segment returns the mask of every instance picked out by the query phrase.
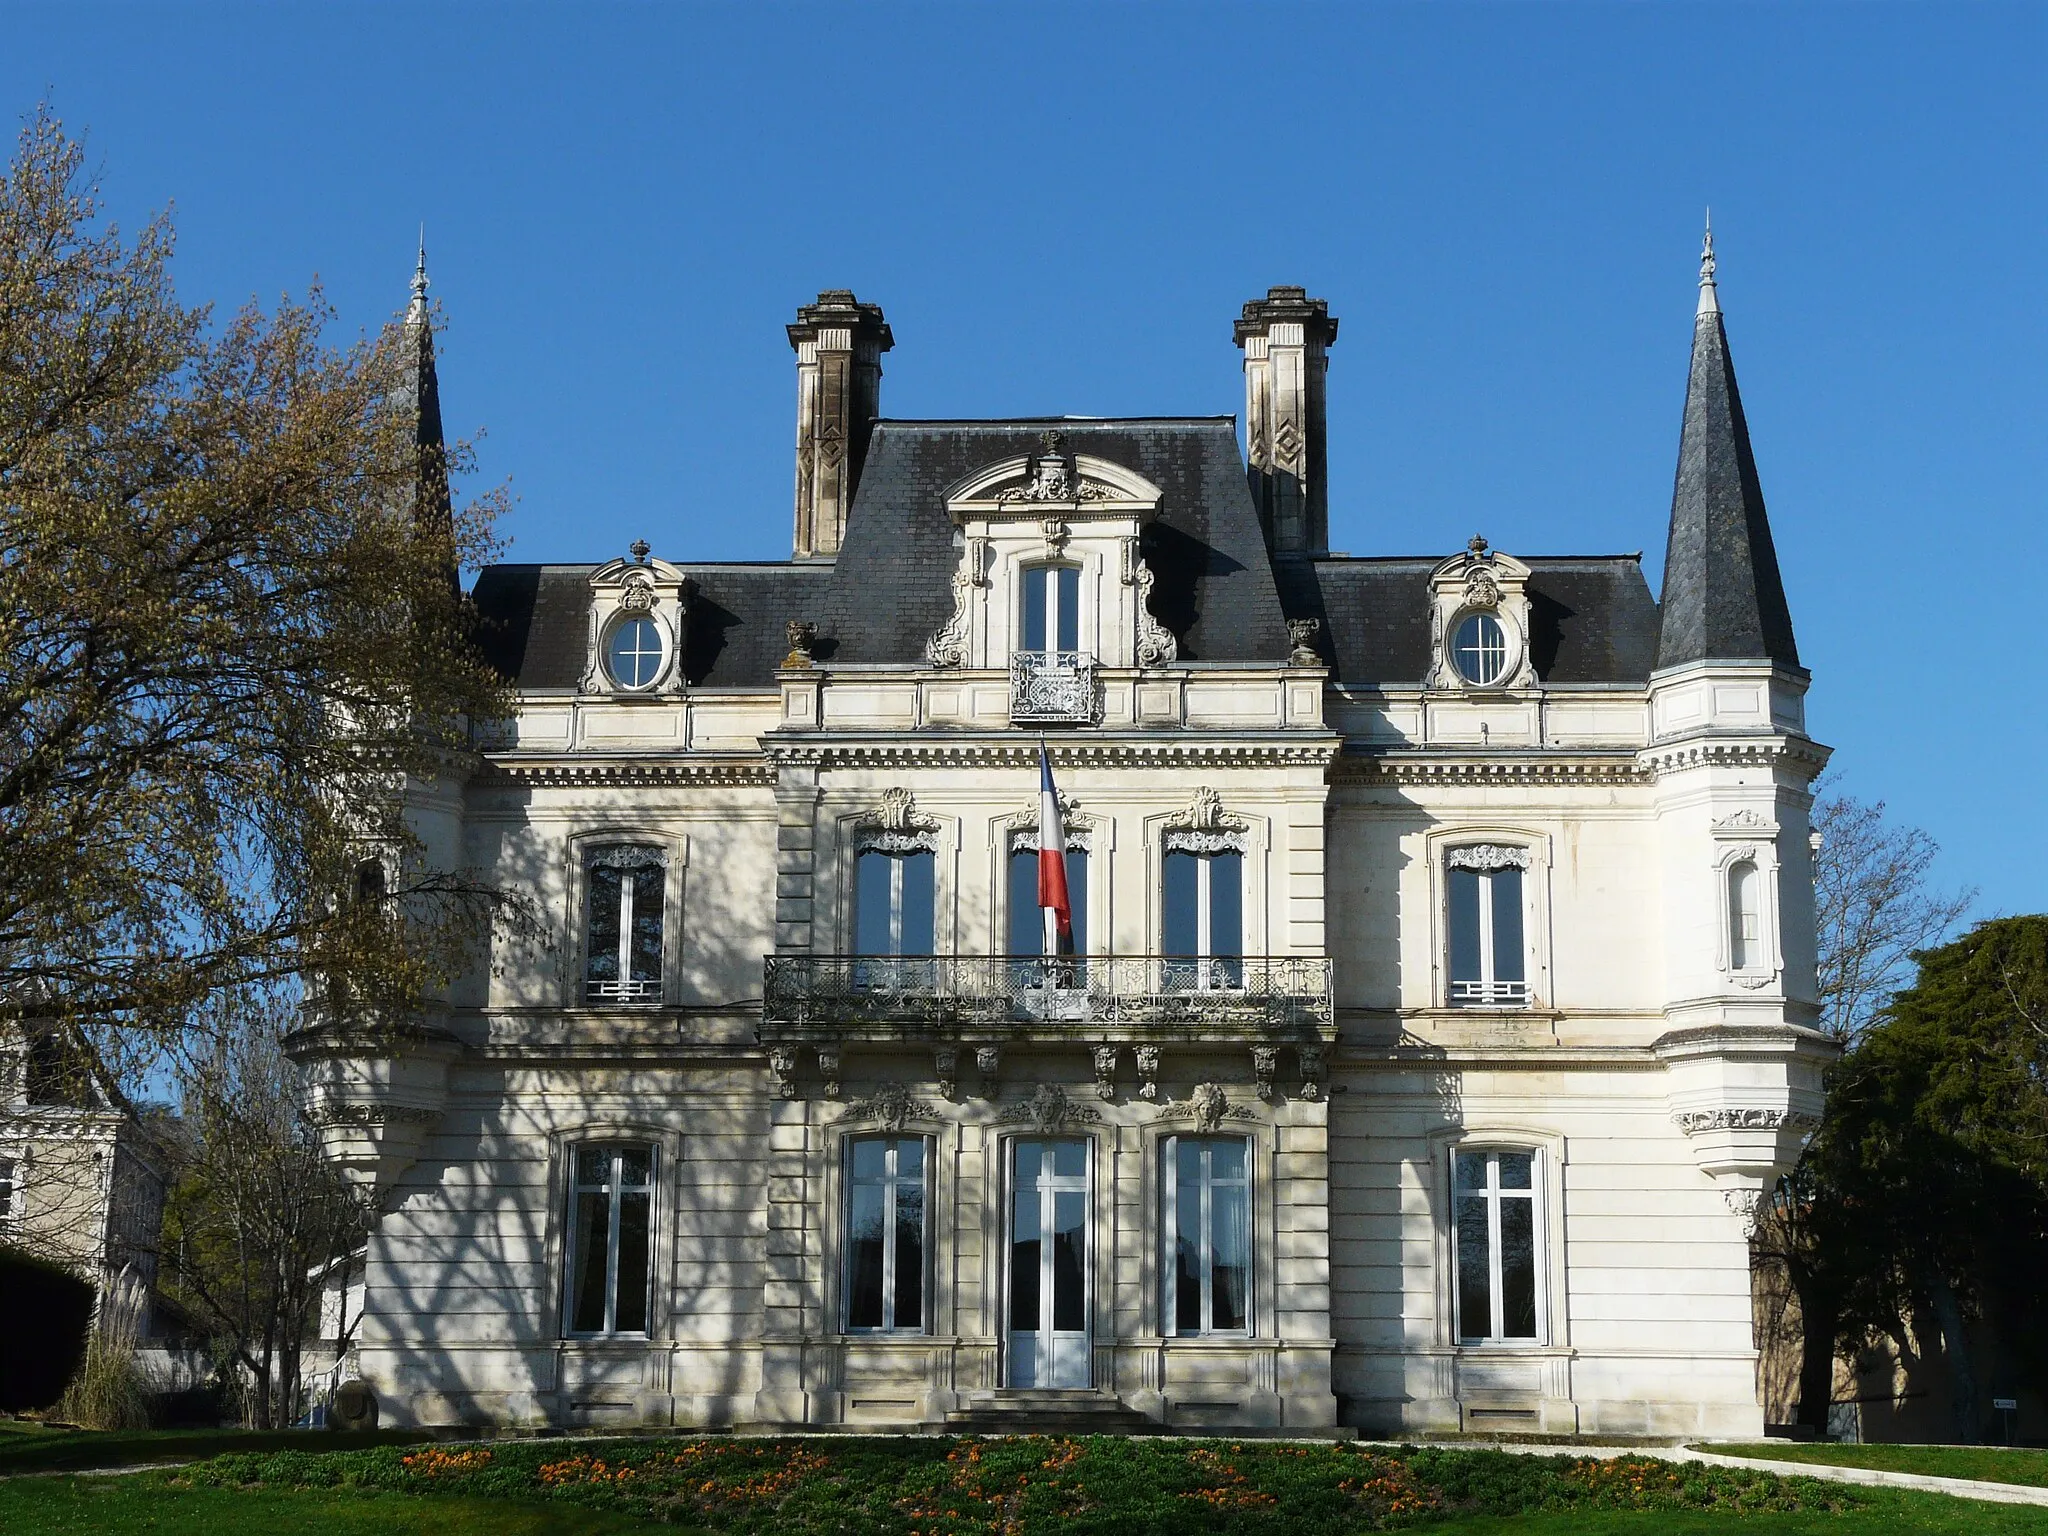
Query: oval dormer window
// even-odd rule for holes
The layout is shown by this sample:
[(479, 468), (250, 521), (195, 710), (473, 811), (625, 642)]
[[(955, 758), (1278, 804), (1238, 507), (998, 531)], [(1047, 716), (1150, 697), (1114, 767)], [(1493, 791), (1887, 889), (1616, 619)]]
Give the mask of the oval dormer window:
[(607, 649), (607, 666), (613, 681), (623, 688), (640, 689), (651, 686), (659, 675), (663, 657), (663, 647), (659, 630), (651, 617), (640, 615), (625, 618), (611, 629)]
[(1453, 639), (1452, 656), (1457, 671), (1466, 682), (1478, 686), (1486, 686), (1496, 683), (1506, 670), (1508, 648), (1504, 629), (1498, 619), (1487, 613), (1472, 613), (1458, 623)]

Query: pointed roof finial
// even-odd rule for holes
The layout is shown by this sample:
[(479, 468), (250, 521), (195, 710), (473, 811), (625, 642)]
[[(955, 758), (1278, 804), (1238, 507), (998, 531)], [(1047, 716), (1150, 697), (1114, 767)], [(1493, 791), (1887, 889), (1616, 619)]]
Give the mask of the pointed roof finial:
[(412, 299), (408, 318), (424, 318), (426, 309), (426, 294), (431, 282), (427, 275), (426, 254), (424, 240), (424, 225), (421, 224), (417, 263), (411, 284)]
[(1697, 314), (1718, 313), (1716, 277), (1716, 264), (1711, 227), (1711, 209), (1707, 210), (1705, 231), (1701, 257), (1699, 286), (1701, 290)]

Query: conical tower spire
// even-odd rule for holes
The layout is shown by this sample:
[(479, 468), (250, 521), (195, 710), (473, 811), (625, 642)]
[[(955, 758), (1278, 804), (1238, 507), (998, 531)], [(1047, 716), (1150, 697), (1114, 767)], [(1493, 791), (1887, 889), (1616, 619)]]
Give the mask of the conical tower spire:
[[(399, 392), (399, 407), (410, 417), (417, 458), (412, 512), (419, 526), (453, 542), (452, 501), (446, 463), (446, 450), (439, 394), (431, 311), (426, 296), (430, 285), (422, 227), (416, 267), (411, 282), (411, 297), (404, 317), (403, 356), (404, 379)], [(450, 581), (459, 580), (451, 566)]]
[(1710, 226), (1702, 254), (1699, 302), (1665, 563), (1658, 667), (1665, 668), (1701, 661), (1771, 661), (1798, 667), (1793, 631), (1718, 301)]

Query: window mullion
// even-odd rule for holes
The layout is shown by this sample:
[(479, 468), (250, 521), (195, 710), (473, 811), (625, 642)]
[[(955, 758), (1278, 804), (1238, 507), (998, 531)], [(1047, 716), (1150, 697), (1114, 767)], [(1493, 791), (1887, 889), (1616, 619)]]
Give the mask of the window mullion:
[(1197, 880), (1196, 903), (1196, 937), (1198, 958), (1209, 959), (1212, 950), (1211, 897), (1212, 860), (1205, 855), (1196, 855), (1195, 862)]
[(606, 1285), (604, 1316), (606, 1334), (617, 1332), (617, 1274), (619, 1258), (619, 1248), (622, 1166), (622, 1155), (615, 1149), (609, 1153), (608, 1175)]
[(896, 1177), (898, 1145), (893, 1140), (885, 1146), (884, 1176), (882, 1186), (883, 1229), (882, 1260), (882, 1328), (891, 1331), (895, 1326), (895, 1304), (894, 1265), (896, 1254), (896, 1231), (898, 1191)]
[(1493, 929), (1494, 925), (1494, 881), (1491, 873), (1483, 872), (1477, 876), (1478, 893), (1479, 945), (1479, 973), (1484, 1001), (1494, 1001), (1491, 990), (1495, 977)]
[(1503, 1237), (1501, 1216), (1502, 1200), (1499, 1172), (1499, 1153), (1489, 1153), (1487, 1161), (1487, 1204), (1489, 1236), (1489, 1287), (1491, 1338), (1498, 1340), (1505, 1336), (1505, 1309), (1503, 1291), (1505, 1270), (1502, 1248)]
[(618, 950), (618, 974), (620, 982), (620, 999), (631, 999), (631, 948), (634, 894), (637, 881), (633, 870), (622, 871), (620, 883), (620, 912)]
[(1201, 1148), (1200, 1178), (1201, 1182), (1200, 1249), (1201, 1299), (1201, 1330), (1205, 1335), (1214, 1332), (1214, 1234), (1212, 1144), (1206, 1143)]

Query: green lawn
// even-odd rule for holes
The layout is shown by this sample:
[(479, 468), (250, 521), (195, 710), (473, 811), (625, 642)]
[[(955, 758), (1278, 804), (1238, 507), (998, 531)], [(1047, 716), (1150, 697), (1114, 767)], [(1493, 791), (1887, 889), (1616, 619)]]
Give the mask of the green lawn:
[(26, 1472), (73, 1471), (209, 1458), (231, 1451), (300, 1448), (324, 1450), (359, 1449), (377, 1445), (418, 1443), (429, 1436), (401, 1431), (337, 1432), (310, 1430), (255, 1431), (207, 1429), (109, 1432), (53, 1429), (19, 1421), (0, 1421), (0, 1476)]
[(1848, 1466), (2048, 1488), (2048, 1451), (1997, 1447), (1860, 1444), (1832, 1444), (1774, 1441), (1750, 1444), (1717, 1444), (1698, 1448), (1725, 1454), (1798, 1463)]
[[(170, 1473), (116, 1477), (49, 1477), (0, 1482), (0, 1530), (12, 1536), (376, 1536), (676, 1536), (704, 1529), (648, 1520), (612, 1511), (480, 1497), (426, 1496), (359, 1490), (246, 1490), (172, 1485)], [(1550, 1511), (1510, 1517), (1466, 1517), (1431, 1522), (1418, 1528), (1432, 1536), (1814, 1536), (2039, 1536), (2048, 1530), (2048, 1511), (1964, 1502), (1939, 1496), (1873, 1490), (1864, 1507), (1852, 1512), (1727, 1515), (1689, 1511)], [(1285, 1530), (1291, 1522), (1267, 1515), (1241, 1529), (1261, 1533)], [(1168, 1527), (1132, 1525), (1129, 1536), (1149, 1536)], [(847, 1536), (864, 1536), (859, 1527), (849, 1527)], [(1047, 1527), (1025, 1525), (1027, 1536)]]
[[(658, 1531), (706, 1536), (1037, 1536), (1353, 1536), (1394, 1529), (1462, 1536), (1752, 1536), (2048, 1536), (2048, 1510), (1629, 1456), (1604, 1461), (1439, 1446), (1373, 1447), (1101, 1438), (685, 1440), (556, 1439), (342, 1450), (340, 1436), (300, 1433), (283, 1449), (244, 1447), (207, 1462), (119, 1475), (0, 1478), (0, 1533), (60, 1536), (295, 1536), (630, 1536)], [(58, 1436), (0, 1436), (8, 1447)]]

